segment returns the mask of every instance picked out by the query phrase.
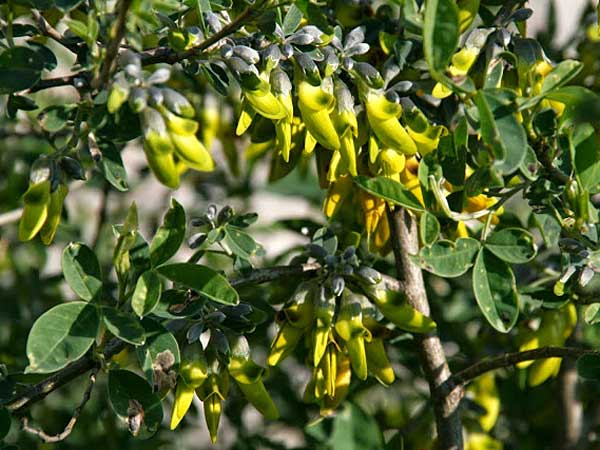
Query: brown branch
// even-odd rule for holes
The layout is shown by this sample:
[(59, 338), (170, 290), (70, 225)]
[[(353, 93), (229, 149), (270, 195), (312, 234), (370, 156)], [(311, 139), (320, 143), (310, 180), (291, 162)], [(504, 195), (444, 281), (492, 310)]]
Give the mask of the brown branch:
[(39, 429), (29, 426), (27, 416), (22, 417), (22, 429), (28, 433), (36, 435), (45, 443), (54, 443), (59, 442), (67, 438), (71, 433), (85, 405), (89, 401), (93, 389), (95, 385), (98, 368), (94, 368), (90, 375), (90, 382), (84, 393), (82, 400), (75, 410), (71, 418), (63, 430), (63, 431), (55, 435), (50, 435)]
[(461, 386), (478, 377), (490, 371), (513, 366), (521, 362), (555, 357), (564, 358), (577, 358), (581, 356), (590, 354), (600, 356), (600, 350), (595, 350), (573, 347), (560, 347), (549, 346), (525, 351), (508, 353), (491, 358), (482, 360), (452, 375), (447, 382), (448, 388), (453, 388), (457, 386)]
[(127, 18), (128, 12), (132, 3), (132, 0), (120, 0), (117, 19), (113, 32), (114, 34), (109, 41), (106, 50), (105, 58), (100, 71), (100, 75), (94, 79), (92, 86), (96, 88), (103, 84), (107, 83), (121, 44), (125, 34)]
[(87, 85), (85, 78), (87, 74), (84, 72), (80, 72), (70, 75), (53, 78), (39, 80), (35, 85), (28, 89), (22, 92), (22, 94), (29, 94), (37, 92), (43, 90), (56, 87), (67, 86), (73, 86), (78, 89)]
[(33, 20), (35, 21), (38, 28), (42, 34), (53, 39), (59, 43), (63, 44), (63, 36), (53, 27), (47, 21), (40, 12), (36, 9), (32, 9), (31, 12)]
[[(460, 401), (464, 394), (463, 385), (457, 385), (447, 390), (448, 382), (451, 375), (440, 339), (435, 332), (425, 335), (417, 335), (415, 338), (419, 351), (422, 367), (429, 385), (436, 423), (439, 444), (439, 448), (445, 450), (463, 450), (462, 426), (458, 409)], [(430, 308), (425, 287), (421, 268), (411, 259), (411, 255), (418, 253), (419, 247), (417, 225), (415, 218), (406, 210), (402, 208), (398, 208), (389, 214), (392, 236), (392, 244), (396, 262), (398, 277), (403, 284), (405, 294), (409, 304), (426, 316), (430, 316)]]
[(164, 63), (173, 64), (188, 58), (198, 56), (204, 51), (222, 39), (239, 30), (248, 19), (254, 18), (258, 15), (262, 14), (261, 6), (266, 2), (259, 1), (253, 5), (250, 5), (231, 22), (222, 28), (221, 30), (210, 36), (194, 47), (182, 52), (175, 52), (169, 47), (158, 47), (141, 53), (142, 61), (142, 65), (149, 65), (159, 63)]
[[(79, 360), (72, 363), (62, 370), (39, 382), (29, 387), (23, 392), (18, 394), (3, 406), (13, 413), (19, 413), (35, 403), (43, 399), (49, 394), (90, 370), (101, 367), (101, 363), (99, 359), (94, 358), (91, 354)], [(118, 339), (115, 338), (108, 343), (103, 354), (103, 359), (108, 359), (115, 355), (125, 348), (126, 344)]]

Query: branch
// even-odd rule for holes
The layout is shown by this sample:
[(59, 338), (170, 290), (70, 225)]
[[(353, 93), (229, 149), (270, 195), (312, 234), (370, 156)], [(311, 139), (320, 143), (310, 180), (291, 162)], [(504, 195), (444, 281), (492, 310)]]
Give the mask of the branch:
[[(72, 363), (65, 368), (46, 379), (29, 387), (23, 392), (18, 394), (5, 405), (1, 405), (13, 413), (18, 413), (44, 398), (50, 393), (90, 370), (100, 368), (102, 362), (91, 355), (88, 355), (79, 360)], [(115, 355), (125, 348), (126, 344), (118, 339), (114, 338), (108, 343), (102, 356), (104, 359), (108, 359)]]
[(74, 74), (65, 76), (47, 79), (43, 79), (39, 81), (32, 87), (22, 92), (21, 94), (29, 94), (37, 92), (42, 90), (56, 87), (67, 86), (73, 86), (78, 89), (79, 89), (87, 85), (86, 78), (87, 73), (82, 71)]
[(71, 433), (85, 405), (89, 400), (91, 396), (91, 393), (95, 385), (98, 368), (95, 368), (90, 375), (90, 382), (84, 393), (82, 400), (75, 410), (71, 418), (63, 430), (63, 431), (55, 435), (49, 435), (42, 430), (29, 426), (27, 417), (22, 417), (22, 429), (27, 432), (36, 435), (45, 443), (54, 443), (59, 442), (67, 438)]
[(129, 9), (132, 3), (132, 0), (120, 0), (117, 21), (114, 30), (114, 34), (109, 41), (107, 46), (105, 58), (101, 68), (100, 75), (94, 79), (92, 85), (94, 88), (98, 87), (102, 83), (106, 84), (109, 79), (111, 71), (125, 33), (127, 17)]
[(574, 347), (560, 347), (548, 346), (526, 351), (509, 353), (488, 359), (481, 360), (473, 365), (454, 374), (447, 382), (448, 387), (452, 388), (463, 385), (487, 372), (502, 368), (513, 366), (521, 362), (555, 357), (564, 358), (576, 358), (588, 354), (600, 356), (600, 350), (593, 350)]
[[(435, 332), (425, 335), (414, 336), (419, 350), (421, 364), (430, 387), (431, 399), (434, 409), (439, 446), (443, 450), (463, 450), (462, 426), (458, 409), (460, 401), (464, 394), (462, 385), (452, 386), (451, 390), (446, 388), (451, 375), (440, 339)], [(430, 308), (425, 287), (421, 268), (411, 259), (411, 255), (418, 253), (419, 247), (417, 225), (416, 221), (406, 209), (396, 208), (394, 212), (389, 212), (392, 237), (392, 244), (395, 258), (398, 277), (403, 285), (405, 294), (410, 305), (426, 316), (430, 316)]]
[(243, 25), (245, 21), (262, 13), (261, 6), (266, 2), (260, 1), (252, 5), (250, 5), (231, 22), (219, 31), (205, 39), (198, 45), (183, 52), (175, 52), (169, 47), (158, 47), (141, 53), (142, 61), (142, 65), (149, 65), (159, 63), (164, 63), (173, 64), (188, 58), (201, 55), (202, 51), (207, 49), (222, 39), (239, 30)]
[(47, 21), (40, 12), (36, 8), (31, 10), (32, 17), (42, 34), (53, 39), (59, 43), (63, 44), (63, 36), (53, 27)]
[(0, 214), (0, 227), (3, 226), (16, 222), (19, 220), (22, 214), (23, 208), (19, 208)]

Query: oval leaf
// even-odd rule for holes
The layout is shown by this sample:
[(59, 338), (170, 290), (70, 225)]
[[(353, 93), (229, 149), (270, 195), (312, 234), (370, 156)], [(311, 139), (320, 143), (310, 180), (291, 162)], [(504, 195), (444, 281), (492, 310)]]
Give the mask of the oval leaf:
[(484, 244), (486, 248), (499, 258), (509, 263), (516, 264), (523, 264), (529, 262), (535, 257), (537, 250), (533, 236), (526, 230), (518, 228), (505, 228), (491, 234)]
[(427, 0), (425, 11), (423, 29), (423, 48), (426, 59), (432, 71), (436, 72), (440, 72), (445, 70), (458, 44), (459, 32), (458, 13), (458, 9), (454, 0)]
[[(159, 323), (151, 319), (144, 319), (142, 325), (145, 331), (146, 341), (142, 346), (136, 348), (136, 354), (140, 365), (148, 382), (153, 386), (159, 383), (160, 380), (155, 379), (155, 369), (160, 366), (162, 371), (168, 371), (163, 375), (167, 375), (170, 370), (177, 372), (180, 362), (180, 353), (177, 341), (174, 336)], [(171, 365), (162, 363), (158, 360), (162, 358), (166, 360), (170, 360)]]
[(434, 243), (439, 237), (441, 231), (439, 222), (437, 218), (432, 214), (428, 212), (424, 212), (421, 216), (420, 220), (419, 229), (420, 237), (423, 245), (430, 245)]
[(48, 373), (56, 371), (83, 356), (92, 345), (97, 334), (100, 320), (96, 308), (84, 302), (71, 302), (58, 305), (46, 312), (36, 320), (30, 332), (27, 342), (27, 354), (30, 363), (24, 372), (28, 373)]
[(424, 269), (439, 276), (448, 278), (457, 277), (467, 272), (469, 268), (473, 265), (473, 260), (480, 247), (479, 241), (471, 238), (459, 238), (456, 242), (441, 240), (428, 247), (423, 247), (420, 251), (417, 257), (418, 264)]
[(157, 231), (150, 245), (150, 253), (152, 265), (157, 266), (165, 262), (176, 253), (184, 239), (186, 228), (186, 215), (183, 207), (173, 198), (169, 209), (164, 218), (163, 223)]
[(239, 296), (237, 292), (222, 275), (208, 267), (200, 265), (185, 263), (176, 263), (158, 268), (158, 272), (170, 280), (186, 287), (192, 289), (214, 301), (225, 304), (234, 305), (239, 304)]
[(113, 308), (105, 308), (103, 312), (103, 320), (108, 330), (114, 335), (124, 341), (136, 346), (144, 344), (145, 340), (145, 331), (138, 319), (129, 314), (121, 312)]
[(414, 194), (400, 183), (396, 181), (383, 177), (378, 177), (372, 178), (364, 176), (359, 176), (354, 178), (354, 182), (362, 189), (371, 194), (398, 205), (417, 211), (424, 211), (425, 209)]
[(63, 251), (61, 264), (65, 279), (74, 292), (83, 300), (89, 301), (96, 297), (101, 291), (102, 286), (100, 266), (95, 254), (90, 248), (81, 243), (76, 243), (72, 242)]
[(130, 431), (135, 435), (142, 438), (149, 438), (157, 431), (162, 421), (163, 413), (161, 402), (157, 395), (153, 393), (152, 389), (144, 379), (132, 372), (124, 370), (110, 370), (108, 378), (108, 389), (110, 402), (115, 413), (128, 422)]
[(504, 262), (483, 248), (477, 256), (473, 272), (473, 288), (476, 300), (483, 314), (491, 325), (497, 330), (504, 333), (510, 331), (517, 321), (519, 309), (519, 300), (514, 275), (509, 265)]
[(158, 303), (162, 289), (161, 279), (152, 271), (146, 271), (138, 278), (131, 302), (133, 311), (139, 316), (143, 317), (151, 313)]

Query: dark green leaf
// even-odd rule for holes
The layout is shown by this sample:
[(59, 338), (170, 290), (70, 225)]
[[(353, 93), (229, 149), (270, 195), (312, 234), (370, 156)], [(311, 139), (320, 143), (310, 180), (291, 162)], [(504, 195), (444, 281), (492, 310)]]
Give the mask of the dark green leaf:
[(30, 332), (27, 342), (27, 355), (29, 359), (29, 365), (26, 369), (25, 373), (50, 373), (61, 369), (67, 365), (83, 356), (92, 345), (98, 331), (100, 319), (96, 307), (84, 302), (71, 302), (55, 306), (46, 312), (36, 320)]
[(576, 365), (579, 376), (585, 379), (594, 380), (600, 380), (600, 355), (587, 354), (580, 357), (577, 361)]
[(492, 252), (499, 258), (509, 263), (518, 264), (523, 264), (529, 262), (535, 257), (537, 250), (535, 245), (533, 235), (524, 229), (516, 228), (505, 228), (491, 234), (485, 243), (485, 248)]
[(74, 292), (81, 298), (87, 301), (94, 299), (101, 292), (102, 286), (100, 267), (99, 263), (95, 254), (90, 248), (81, 243), (70, 243), (64, 250), (62, 256), (62, 268), (65, 279)]
[(388, 201), (401, 206), (418, 211), (424, 211), (424, 208), (416, 197), (400, 183), (384, 177), (378, 177), (372, 178), (364, 176), (359, 176), (354, 178), (354, 182), (362, 189), (371, 194)]
[(524, 129), (517, 119), (515, 109), (513, 108), (514, 92), (504, 89), (485, 89), (477, 92), (474, 98), (479, 114), (481, 135), (483, 140), (492, 150), (496, 160), (493, 166), (503, 175), (508, 175), (518, 169), (525, 155), (527, 144), (527, 138)]
[(176, 253), (184, 239), (186, 228), (186, 216), (183, 207), (173, 198), (171, 201), (171, 205), (163, 220), (163, 224), (158, 229), (150, 245), (150, 254), (152, 265), (157, 266), (165, 262)]
[(136, 435), (142, 438), (150, 438), (158, 429), (162, 421), (163, 413), (161, 402), (157, 395), (153, 393), (152, 389), (145, 380), (132, 372), (124, 370), (110, 370), (108, 378), (108, 392), (111, 405), (116, 414), (124, 420), (131, 422), (131, 416), (136, 416), (136, 407), (142, 409), (139, 411), (141, 422), (141, 426), (139, 430), (133, 430), (130, 425), (130, 431), (135, 432)]
[(223, 242), (231, 251), (235, 255), (246, 260), (262, 252), (262, 246), (256, 242), (252, 236), (236, 227), (232, 226), (225, 226), (225, 237)]
[(575, 127), (572, 138), (572, 143), (575, 154), (574, 165), (577, 173), (578, 179), (581, 183), (581, 187), (591, 193), (596, 193), (600, 191), (600, 147), (595, 129), (589, 124), (581, 124)]
[(441, 72), (445, 70), (458, 44), (459, 33), (458, 14), (458, 9), (454, 0), (427, 0), (425, 8), (423, 31), (423, 48), (426, 59), (432, 71), (437, 72)]
[(160, 298), (162, 287), (161, 281), (154, 271), (146, 271), (138, 278), (134, 292), (131, 301), (132, 309), (138, 316), (143, 317), (151, 313), (156, 306)]
[(172, 281), (194, 290), (210, 299), (219, 303), (234, 305), (239, 303), (239, 294), (232, 288), (227, 279), (212, 269), (206, 266), (184, 263), (177, 263), (164, 266), (158, 268), (158, 272)]
[(122, 312), (110, 307), (103, 308), (103, 320), (108, 330), (114, 335), (124, 341), (136, 346), (144, 344), (145, 340), (145, 331), (138, 319), (132, 315)]
[(127, 175), (120, 153), (112, 143), (107, 141), (103, 141), (98, 144), (101, 151), (101, 158), (96, 160), (98, 168), (108, 182), (118, 190), (122, 192), (128, 190)]
[(44, 68), (45, 63), (43, 57), (33, 49), (26, 47), (14, 47), (3, 51), (0, 55), (0, 94), (7, 94), (27, 89), (35, 85), (39, 80), (41, 76), (41, 72)]
[(180, 362), (180, 353), (178, 343), (174, 336), (159, 323), (151, 319), (146, 318), (141, 322), (145, 330), (146, 339), (145, 344), (136, 348), (136, 355), (146, 378), (152, 386), (159, 380), (155, 380), (154, 371), (158, 359), (168, 356), (167, 359), (172, 361), (172, 366), (167, 369), (177, 372)]
[(501, 332), (506, 333), (511, 330), (517, 321), (519, 310), (519, 300), (514, 275), (510, 267), (504, 262), (485, 249), (481, 249), (476, 259), (473, 271), (473, 288), (476, 299), (481, 311), (492, 327)]
[(419, 264), (422, 268), (442, 277), (456, 277), (466, 273), (473, 264), (473, 259), (480, 247), (479, 241), (471, 238), (459, 238), (454, 242), (445, 240), (441, 240), (428, 247), (423, 247), (416, 258)]
[(0, 409), (0, 442), (7, 435), (10, 430), (11, 422), (11, 416), (7, 409), (1, 408)]
[(55, 133), (65, 128), (73, 113), (76, 107), (70, 104), (68, 105), (54, 105), (44, 109), (38, 116), (38, 120), (43, 129), (51, 133)]

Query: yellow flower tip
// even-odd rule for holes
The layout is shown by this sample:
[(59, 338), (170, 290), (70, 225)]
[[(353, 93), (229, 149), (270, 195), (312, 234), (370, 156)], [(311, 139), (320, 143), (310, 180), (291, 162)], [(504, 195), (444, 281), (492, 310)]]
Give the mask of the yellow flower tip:
[(222, 407), (220, 397), (216, 393), (212, 393), (204, 402), (204, 407), (205, 419), (211, 440), (214, 445), (217, 441), (219, 424)]
[(194, 388), (190, 387), (180, 380), (176, 389), (170, 425), (170, 429), (173, 430), (177, 427), (189, 409), (193, 400), (194, 392)]
[(20, 221), (19, 220), (18, 235), (20, 241), (27, 241), (33, 239), (42, 228), (47, 220), (51, 201), (50, 185), (50, 181), (46, 180), (38, 183), (31, 184), (23, 196), (24, 206)]
[(171, 134), (171, 138), (175, 146), (175, 154), (190, 167), (196, 170), (208, 172), (214, 170), (215, 164), (211, 155), (201, 142), (197, 139), (195, 135), (185, 135)]

